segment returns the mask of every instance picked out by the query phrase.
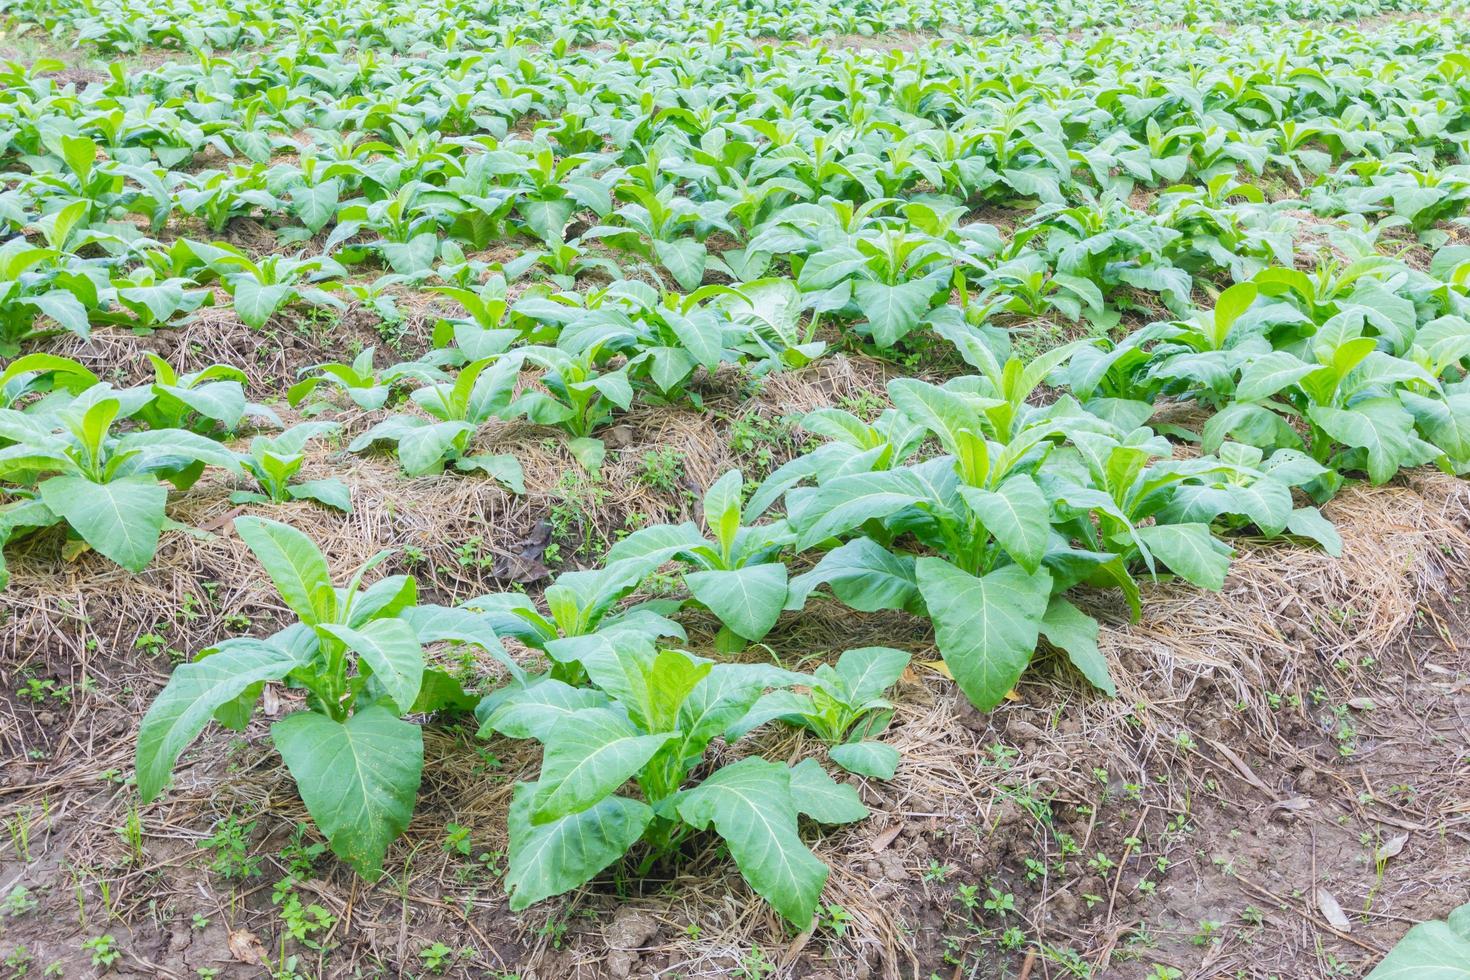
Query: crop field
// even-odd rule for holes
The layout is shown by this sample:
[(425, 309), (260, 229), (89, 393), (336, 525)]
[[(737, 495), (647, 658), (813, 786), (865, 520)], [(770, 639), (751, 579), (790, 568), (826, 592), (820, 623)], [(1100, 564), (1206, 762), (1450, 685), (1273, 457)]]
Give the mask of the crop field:
[(22, 977), (973, 980), (1268, 978), (1439, 980), (1470, 977), (1470, 201), (1470, 8), (1429, 0), (0, 0), (0, 980)]

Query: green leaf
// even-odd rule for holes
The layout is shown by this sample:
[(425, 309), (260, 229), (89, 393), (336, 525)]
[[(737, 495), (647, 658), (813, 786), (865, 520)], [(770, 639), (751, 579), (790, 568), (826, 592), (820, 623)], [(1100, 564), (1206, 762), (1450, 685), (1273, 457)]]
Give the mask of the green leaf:
[(775, 624), (787, 601), (787, 568), (782, 562), (772, 562), (729, 571), (707, 571), (688, 573), (684, 579), (692, 595), (711, 610), (724, 624), (741, 637), (753, 641), (763, 638)]
[(475, 424), (466, 421), (451, 420), (415, 425), (403, 432), (398, 441), (399, 461), (407, 475), (420, 476), (439, 471), (446, 459), (455, 455), (459, 450), (459, 441), (475, 430)]
[(98, 146), (90, 139), (63, 133), (60, 137), (63, 159), (76, 175), (81, 183), (85, 184), (97, 161)]
[(1413, 926), (1369, 975), (1366, 980), (1470, 980), (1470, 903), (1453, 910), (1447, 921), (1423, 922)]
[(484, 739), (497, 732), (512, 738), (533, 738), (545, 742), (554, 737), (555, 731), (578, 711), (607, 705), (607, 697), (595, 689), (574, 687), (558, 680), (547, 678), (504, 697), (489, 696), (483, 700), (475, 713), (482, 724), (477, 735)]
[(437, 235), (432, 232), (426, 232), (415, 236), (406, 242), (383, 242), (381, 248), (384, 257), (395, 272), (404, 275), (413, 275), (427, 271), (431, 268), (439, 250), (439, 241)]
[(203, 384), (190, 388), (166, 384), (156, 384), (153, 389), (159, 393), (174, 398), (204, 418), (221, 422), (227, 430), (233, 431), (238, 425), (247, 407), (246, 397), (243, 388), (238, 381), (229, 380)]
[(743, 479), (739, 468), (728, 472), (714, 482), (705, 493), (703, 501), (703, 514), (705, 523), (720, 545), (722, 554), (728, 561), (733, 549), (736, 536), (741, 526), (741, 495)]
[(897, 749), (887, 744), (871, 740), (834, 746), (829, 752), (832, 761), (848, 771), (858, 775), (883, 780), (891, 780), (894, 776), (900, 755)]
[(1014, 560), (1031, 573), (1039, 568), (1051, 537), (1050, 507), (1040, 488), (1031, 476), (1020, 473), (1004, 481), (996, 491), (990, 492), (967, 486), (960, 487), (960, 493), (987, 529)]
[(295, 500), (311, 500), (347, 514), (352, 514), (351, 491), (348, 485), (338, 478), (324, 478), (287, 486), (286, 493)]
[(685, 737), (684, 748), (692, 753), (702, 751), (710, 739), (736, 724), (759, 699), (764, 688), (789, 683), (803, 675), (771, 676), (777, 668), (754, 664), (716, 663), (679, 707), (678, 727)]
[(564, 232), (569, 221), (576, 208), (576, 204), (571, 198), (555, 198), (551, 199), (526, 199), (517, 206), (528, 227), (547, 244), (554, 245), (564, 242)]
[[(886, 517), (929, 497), (930, 489), (910, 468), (839, 476), (816, 488), (798, 488), (787, 495), (788, 514), (799, 532), (797, 547), (804, 550), (829, 537), (858, 526), (870, 519)], [(799, 500), (800, 518), (796, 515)]]
[(704, 244), (692, 238), (677, 238), (672, 240), (656, 240), (653, 244), (655, 254), (659, 262), (674, 278), (682, 289), (689, 292), (698, 288), (704, 277), (708, 254)]
[(28, 299), (27, 301), (69, 331), (86, 340), (90, 335), (90, 323), (86, 306), (72, 293), (59, 288)]
[(935, 293), (934, 283), (926, 278), (892, 285), (866, 280), (857, 282), (853, 288), (853, 297), (862, 314), (868, 321), (868, 330), (878, 348), (890, 348), (917, 326), (931, 307), (931, 301)]
[(589, 708), (577, 712), (566, 719), (565, 724), (549, 733), (531, 815), (532, 823), (542, 823), (584, 810), (605, 798), (638, 772), (674, 733), (641, 734), (625, 719), (608, 708)]
[(1217, 299), (1213, 316), (1213, 325), (1216, 350), (1223, 348), (1225, 339), (1234, 323), (1252, 304), (1257, 297), (1259, 290), (1256, 284), (1249, 282), (1236, 284), (1222, 291)]
[(247, 277), (235, 281), (233, 297), (235, 311), (243, 323), (257, 329), (264, 327), (274, 313), (281, 308), (292, 295), (292, 286), (285, 284), (263, 284)]
[(692, 789), (683, 791), (674, 798), (679, 817), (698, 830), (713, 826), (727, 844), (731, 855), (746, 881), (797, 929), (808, 929), (830, 870), (803, 845), (797, 832), (797, 810), (791, 787), (791, 771), (785, 765), (750, 756), (721, 769)]
[(1161, 560), (1171, 571), (1195, 585), (1217, 591), (1222, 588), (1229, 568), (1229, 560), (1234, 551), (1213, 535), (1208, 525), (1199, 523), (1149, 525), (1137, 527), (1136, 533), (1156, 559)]
[(512, 911), (520, 911), (534, 903), (582, 885), (624, 855), (639, 840), (653, 816), (653, 810), (642, 802), (611, 795), (589, 808), (548, 823), (534, 824), (531, 819), (533, 787), (525, 782), (516, 786), (508, 820), (510, 842), (508, 866), (505, 882)]
[(894, 554), (870, 538), (858, 537), (830, 551), (809, 571), (790, 580), (786, 608), (791, 611), (802, 608), (811, 592), (820, 585), (827, 584), (837, 598), (858, 611), (871, 612), (886, 609), (903, 609), (909, 606), (917, 594), (912, 557)]
[(991, 404), (999, 404), (996, 399), (981, 399), (972, 394), (941, 387), (917, 379), (899, 378), (888, 382), (887, 390), (896, 408), (915, 422), (923, 426), (933, 433), (947, 452), (954, 455), (960, 455), (965, 434), (979, 429), (980, 411)]
[(1094, 618), (1084, 613), (1063, 596), (1053, 596), (1041, 623), (1040, 632), (1052, 645), (1062, 651), (1087, 680), (1110, 697), (1116, 696), (1116, 686), (1111, 676), (1109, 666), (1098, 646), (1099, 625)]
[(1049, 602), (1051, 575), (1043, 569), (1030, 574), (1018, 565), (1006, 566), (982, 576), (972, 576), (939, 557), (923, 557), (916, 564), (917, 582), (935, 627), (937, 645), (954, 679), (975, 706), (986, 711), (997, 705), (1018, 680), (1035, 651), (1041, 622)]
[(371, 882), (379, 877), (386, 848), (409, 825), (421, 777), (423, 753), (422, 731), (415, 725), (397, 718), (386, 706), (374, 705), (354, 713), (344, 724), (312, 711), (298, 711), (271, 726), (273, 740), (296, 783), (305, 806), (336, 854)]
[(443, 712), (461, 714), (473, 711), (481, 699), (465, 691), (462, 682), (452, 674), (436, 668), (425, 668), (422, 677), (422, 681), (416, 701), (408, 711), (413, 714)]
[(153, 558), (164, 521), (168, 490), (151, 476), (126, 477), (106, 483), (96, 483), (76, 476), (55, 476), (41, 483), (38, 488), (40, 498), (51, 511), (65, 520), (95, 550), (131, 572), (141, 571)]
[(460, 458), (455, 461), (455, 468), (463, 472), (477, 469), (503, 485), (514, 494), (522, 495), (526, 492), (523, 468), (518, 459), (510, 454), (480, 454)]
[(591, 437), (578, 437), (567, 440), (567, 447), (576, 461), (589, 473), (596, 473), (600, 468), (605, 458), (607, 450), (606, 444), (602, 440)]
[(849, 693), (851, 702), (860, 704), (882, 696), (899, 679), (910, 660), (910, 654), (904, 651), (886, 647), (867, 647), (847, 650), (839, 658), (835, 671)]
[(379, 619), (370, 621), (355, 629), (335, 624), (318, 624), (317, 633), (335, 638), (361, 657), (371, 668), (374, 677), (402, 713), (406, 713), (417, 700), (425, 666), (423, 652), (414, 630), (408, 623), (395, 619)]
[(1308, 538), (1318, 543), (1331, 557), (1341, 557), (1343, 546), (1342, 540), (1335, 526), (1314, 507), (1302, 507), (1293, 510), (1285, 527), (1292, 535)]
[(1274, 351), (1254, 358), (1242, 373), (1235, 394), (1235, 400), (1242, 402), (1258, 402), (1270, 397), (1285, 388), (1294, 384), (1318, 369), (1319, 365), (1302, 361), (1292, 353), (1285, 351)]
[(245, 516), (234, 520), (235, 529), (262, 565), (285, 602), (306, 625), (314, 625), (335, 619), (337, 601), (325, 559), (314, 543), (303, 533), (285, 524), (261, 518)]
[(282, 678), (299, 664), (297, 658), (274, 644), (258, 640), (242, 638), (230, 641), (214, 653), (177, 667), (141, 722), (136, 747), (136, 781), (143, 803), (151, 802), (163, 788), (181, 751), (199, 735), (218, 709), (230, 703), (259, 682)]
[[(790, 769), (790, 791), (797, 811), (820, 823), (830, 825), (854, 822), (868, 816), (869, 811), (860, 801), (857, 791), (853, 786), (836, 782), (815, 759), (808, 758)], [(894, 759), (896, 763), (898, 753), (894, 749)]]
[(329, 179), (315, 186), (298, 185), (292, 188), (289, 194), (292, 211), (313, 234), (319, 232), (335, 215), (340, 193), (340, 185), (336, 179)]
[(1367, 455), (1367, 473), (1374, 484), (1384, 484), (1396, 474), (1402, 462), (1409, 453), (1409, 438), (1413, 430), (1413, 417), (1393, 398), (1374, 398), (1357, 403), (1350, 410), (1316, 405), (1308, 410), (1309, 418), (1337, 442), (1347, 446), (1364, 449)]

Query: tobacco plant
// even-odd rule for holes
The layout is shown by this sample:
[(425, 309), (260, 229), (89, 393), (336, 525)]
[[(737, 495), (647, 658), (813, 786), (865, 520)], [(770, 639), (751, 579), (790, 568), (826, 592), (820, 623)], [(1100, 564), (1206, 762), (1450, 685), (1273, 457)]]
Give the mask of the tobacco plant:
[[(712, 662), (679, 650), (661, 650), (635, 634), (617, 633), (551, 643), (554, 658), (581, 665), (592, 686), (578, 688), (547, 678), (481, 709), (482, 733), (535, 739), (545, 747), (538, 780), (516, 785), (509, 816), (510, 840), (506, 886), (513, 911), (580, 886), (639, 847), (638, 873), (645, 875), (658, 863), (673, 860), (701, 831), (714, 830), (749, 885), (797, 929), (810, 928), (829, 870), (800, 840), (799, 817), (830, 825), (851, 822), (868, 815), (854, 789), (837, 783), (811, 758), (794, 767), (752, 756), (709, 770), (703, 765), (711, 741), (744, 716), (767, 688), (800, 682), (800, 675), (761, 665)], [(637, 797), (619, 792), (631, 780), (640, 790)]]
[(365, 576), (393, 554), (382, 550), (354, 571), (346, 586), (335, 587), (325, 558), (308, 537), (287, 525), (255, 517), (239, 517), (233, 524), (297, 620), (269, 637), (234, 637), (208, 648), (178, 667), (141, 722), (137, 746), (137, 787), (145, 804), (160, 796), (181, 753), (212, 720), (237, 731), (246, 728), (266, 682), (286, 682), (306, 692), (305, 705), (271, 724), (270, 734), (312, 818), (337, 855), (370, 881), (381, 875), (384, 852), (410, 821), (421, 777), (424, 747), (419, 726), (403, 716), (466, 708), (473, 703), (453, 676), (426, 663), (424, 645), (444, 641), (474, 644), (500, 661), (515, 679), (522, 676), (491, 631), (474, 616), (458, 609), (418, 605), (415, 580), (393, 575), (364, 586)]

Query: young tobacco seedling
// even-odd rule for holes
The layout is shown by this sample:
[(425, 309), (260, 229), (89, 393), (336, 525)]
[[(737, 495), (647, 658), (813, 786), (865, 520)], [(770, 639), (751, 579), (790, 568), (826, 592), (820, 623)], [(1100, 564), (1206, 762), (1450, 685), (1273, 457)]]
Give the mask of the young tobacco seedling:
[(151, 388), (153, 397), (135, 413), (134, 418), (152, 429), (167, 428), (185, 429), (205, 435), (234, 432), (248, 415), (279, 427), (280, 420), (273, 411), (265, 406), (247, 401), (244, 390), (245, 374), (237, 368), (217, 363), (200, 371), (180, 375), (163, 359), (151, 353), (146, 353), (155, 371), (155, 381)]
[(324, 363), (302, 369), (303, 378), (287, 391), (288, 402), (293, 408), (299, 406), (322, 385), (339, 388), (360, 408), (366, 411), (374, 411), (385, 405), (396, 383), (406, 380), (427, 383), (443, 381), (447, 377), (436, 365), (419, 361), (400, 363), (376, 372), (373, 368), (375, 348), (369, 347), (360, 351), (350, 364)]
[(246, 472), (257, 481), (260, 491), (237, 491), (230, 496), (231, 503), (282, 503), (295, 500), (311, 500), (346, 513), (352, 513), (350, 489), (342, 480), (334, 477), (295, 483), (291, 482), (305, 461), (304, 447), (309, 440), (335, 433), (340, 427), (336, 422), (310, 421), (295, 426), (275, 436), (258, 436), (252, 439), (248, 453), (241, 461)]
[(693, 524), (651, 526), (629, 535), (610, 549), (607, 560), (637, 559), (658, 565), (675, 558), (699, 569), (685, 574), (685, 582), (694, 598), (717, 616), (724, 626), (720, 639), (722, 648), (739, 648), (747, 641), (759, 640), (771, 630), (788, 600), (788, 571), (778, 557), (781, 550), (795, 538), (782, 520), (759, 526), (742, 524), (743, 477), (739, 470), (732, 470), (717, 480), (706, 492), (703, 502), (703, 521), (712, 541)]
[(348, 451), (362, 452), (381, 440), (397, 444), (399, 460), (408, 476), (417, 476), (438, 472), (451, 460), (459, 471), (480, 469), (518, 493), (524, 492), (524, 480), (519, 462), (511, 455), (464, 455), (479, 427), (494, 418), (508, 405), (518, 369), (514, 363), (487, 358), (465, 365), (454, 380), (426, 384), (412, 391), (410, 398), (431, 417), (399, 413), (381, 421), (352, 441)]
[[(673, 854), (694, 832), (715, 828), (749, 885), (798, 929), (810, 928), (829, 869), (802, 844), (797, 826), (801, 814), (827, 824), (856, 821), (868, 815), (852, 787), (837, 783), (811, 758), (794, 767), (752, 756), (722, 767), (688, 786), (713, 738), (746, 714), (766, 688), (806, 682), (805, 677), (764, 665), (711, 662), (682, 651), (658, 650), (647, 640), (628, 632), (554, 641), (556, 659), (579, 662), (594, 686), (580, 689), (547, 678), (480, 706), (481, 732), (536, 739), (546, 748), (539, 780), (517, 785), (509, 815), (510, 845), (506, 883), (513, 911), (582, 885), (642, 842), (641, 874)], [(641, 800), (616, 792), (631, 779), (639, 784)]]
[[(239, 472), (237, 455), (214, 441), (182, 429), (160, 429), (114, 434), (112, 423), (138, 409), (147, 392), (116, 391), (104, 384), (94, 386), (73, 400), (52, 411), (21, 412), (0, 408), (0, 438), (14, 443), (0, 450), (0, 480), (20, 485), (19, 500), (0, 508), (0, 547), (18, 530), (50, 526), (62, 520), (89, 546), (130, 571), (140, 571), (152, 560), (165, 519), (166, 481), (183, 490), (193, 483), (208, 463)], [(0, 562), (0, 581), (3, 585), (4, 567)]]
[(416, 584), (409, 576), (391, 576), (363, 588), (363, 576), (392, 553), (380, 552), (357, 570), (345, 589), (332, 586), (325, 557), (306, 535), (286, 525), (256, 517), (240, 517), (234, 525), (299, 621), (268, 638), (234, 637), (204, 651), (176, 670), (141, 722), (137, 745), (137, 785), (144, 802), (158, 798), (181, 751), (213, 720), (243, 730), (266, 682), (288, 679), (308, 692), (307, 707), (271, 724), (271, 734), (312, 818), (338, 855), (370, 881), (379, 876), (386, 847), (409, 823), (421, 775), (423, 752), (421, 729), (400, 716), (443, 710), (463, 710), (474, 704), (451, 674), (425, 665), (423, 644), (447, 640), (476, 644), (501, 661), (518, 681), (523, 674), (506, 655), (491, 631), (475, 616), (460, 609), (416, 605)]
[(900, 756), (896, 748), (870, 739), (885, 727), (892, 715), (892, 704), (882, 695), (896, 682), (911, 659), (907, 652), (883, 647), (870, 647), (844, 651), (835, 667), (822, 663), (811, 677), (808, 691), (780, 689), (763, 694), (746, 716), (726, 731), (727, 737), (738, 737), (774, 718), (810, 730), (829, 747), (829, 757), (840, 767), (859, 775), (886, 780), (893, 777)]

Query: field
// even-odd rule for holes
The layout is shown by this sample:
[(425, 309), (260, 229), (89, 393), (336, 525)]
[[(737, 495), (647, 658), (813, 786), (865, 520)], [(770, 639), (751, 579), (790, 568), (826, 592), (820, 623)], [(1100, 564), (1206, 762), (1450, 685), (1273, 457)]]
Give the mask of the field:
[(1470, 484), (1470, 15), (1443, 0), (609, 0), (0, 0), (0, 930), (0, 977), (915, 978), (1348, 978), (1443, 980), (1470, 976)]

